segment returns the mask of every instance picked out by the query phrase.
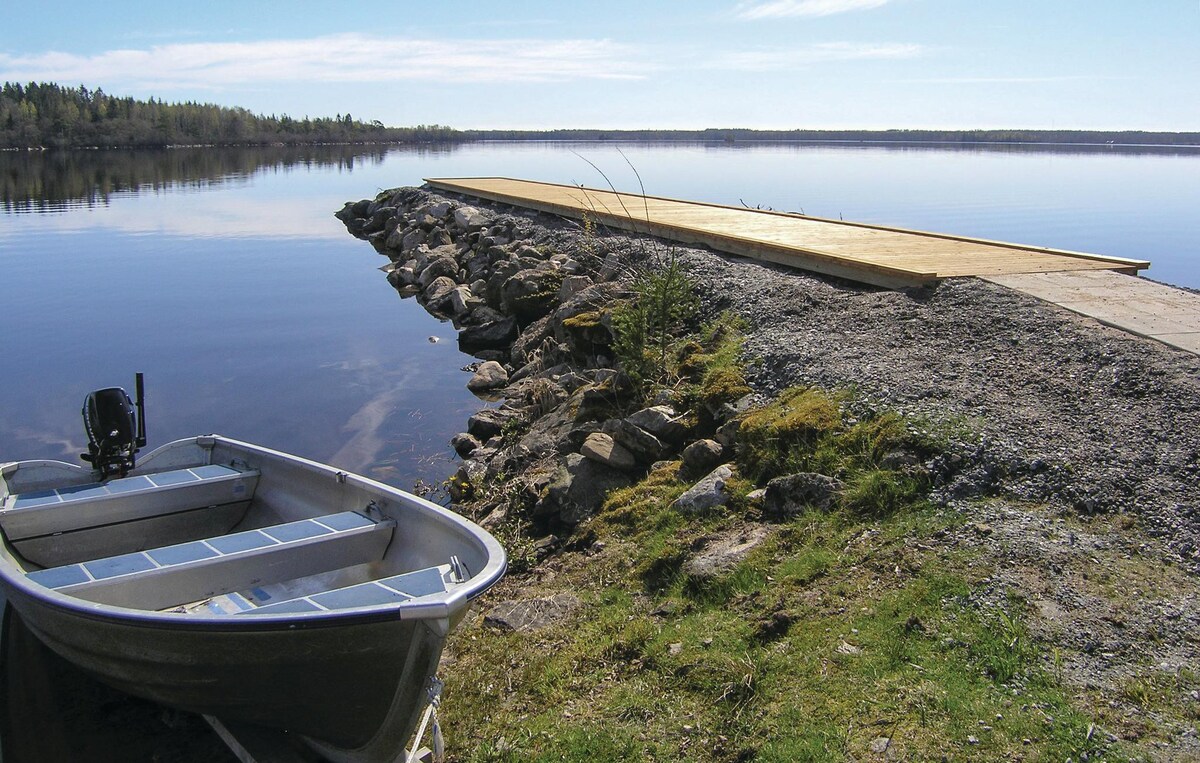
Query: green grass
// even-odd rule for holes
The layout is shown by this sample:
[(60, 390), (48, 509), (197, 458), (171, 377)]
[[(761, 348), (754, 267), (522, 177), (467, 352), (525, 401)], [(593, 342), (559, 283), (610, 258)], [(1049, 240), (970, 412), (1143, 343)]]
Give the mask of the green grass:
[(734, 511), (685, 520), (668, 507), (684, 486), (669, 467), (655, 472), (643, 483), (613, 494), (604, 510), (580, 531), (603, 544), (603, 551), (557, 559), (553, 588), (574, 591), (586, 604), (577, 618), (529, 635), (502, 634), (470, 624), (454, 636), (443, 718), (460, 761), (523, 760), (836, 761), (868, 758), (872, 739), (888, 735), (894, 755), (910, 760), (1078, 760), (1083, 752), (1109, 760), (1123, 759), (1119, 749), (1101, 747), (1102, 734), (1086, 740), (1090, 719), (1075, 708), (1025, 627), (1025, 604), (1014, 598), (988, 608), (973, 601), (972, 554), (928, 546), (930, 536), (963, 520), (927, 507), (910, 508), (874, 521), (846, 511), (804, 514), (774, 528), (771, 537), (728, 574), (701, 586), (678, 571), (700, 538), (730, 530), (745, 520)]
[[(975, 591), (984, 574), (978, 553), (936, 541), (964, 518), (924, 502), (930, 479), (921, 464), (944, 447), (947, 433), (888, 411), (869, 410), (850, 393), (798, 387), (740, 419), (736, 469), (728, 505), (697, 516), (684, 516), (670, 507), (688, 486), (676, 461), (663, 465), (629, 488), (613, 491), (595, 516), (576, 529), (567, 546), (578, 549), (538, 563), (521, 535), (520, 512), (504, 527), (527, 574), (503, 582), (498, 596), (529, 597), (569, 590), (584, 603), (576, 616), (538, 632), (508, 635), (469, 621), (452, 636), (442, 714), (451, 748), (458, 761), (842, 761), (880, 758), (869, 750), (874, 739), (887, 736), (894, 760), (990, 760), (1122, 760), (1128, 755), (1089, 730), (1095, 720), (1076, 706), (1052, 660), (1029, 632), (1025, 602), (1013, 596), (983, 604)], [(736, 321), (723, 317), (674, 342), (653, 383), (671, 388), (697, 434), (716, 427), (715, 409), (748, 393), (741, 358), (742, 338)], [(684, 571), (686, 562), (709, 541), (761, 520), (761, 510), (746, 495), (773, 477), (803, 470), (838, 478), (843, 487), (829, 512), (801, 507), (798, 515), (767, 526), (768, 538), (731, 569), (716, 578), (695, 579)], [(1158, 683), (1129, 683), (1127, 694), (1149, 703), (1168, 695)]]

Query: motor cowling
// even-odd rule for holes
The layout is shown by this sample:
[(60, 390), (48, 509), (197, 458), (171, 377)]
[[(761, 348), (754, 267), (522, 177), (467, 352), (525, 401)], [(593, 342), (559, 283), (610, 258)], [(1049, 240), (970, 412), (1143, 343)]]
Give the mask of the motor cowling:
[(135, 455), (140, 447), (145, 444), (144, 417), (141, 403), (142, 391), (142, 379), (138, 374), (138, 404), (137, 408), (123, 388), (116, 387), (101, 389), (89, 393), (85, 400), (82, 412), (86, 433), (88, 437), (88, 453), (80, 455), (82, 459), (91, 463), (100, 477), (123, 476), (135, 466)]

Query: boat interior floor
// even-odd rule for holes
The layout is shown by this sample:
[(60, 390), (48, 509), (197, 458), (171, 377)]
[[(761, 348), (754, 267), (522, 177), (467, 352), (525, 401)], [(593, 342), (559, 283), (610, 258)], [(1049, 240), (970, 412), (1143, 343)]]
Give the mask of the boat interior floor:
[[(55, 591), (100, 604), (151, 611), (227, 615), (304, 613), (390, 604), (443, 595), (465, 581), (456, 558), (442, 565), (408, 570), (381, 564), (396, 531), (396, 522), (366, 509), (340, 512), (248, 530), (186, 540), (154, 548), (81, 559), (29, 571), (26, 578)], [(243, 511), (259, 473), (220, 466), (203, 466), (74, 487), (8, 496), (0, 512), (0, 525), (10, 540), (63, 544), (62, 534), (83, 535), (114, 522), (119, 525), (186, 512), (212, 507), (213, 491), (228, 492), (233, 484)], [(218, 518), (228, 527), (230, 517)]]

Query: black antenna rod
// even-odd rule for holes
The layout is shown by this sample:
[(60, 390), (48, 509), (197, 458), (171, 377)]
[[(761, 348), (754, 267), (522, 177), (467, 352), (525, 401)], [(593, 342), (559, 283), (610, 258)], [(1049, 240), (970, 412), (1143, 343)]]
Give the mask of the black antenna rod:
[(138, 414), (136, 447), (140, 448), (145, 446), (147, 441), (146, 436), (146, 431), (144, 401), (144, 395), (143, 372), (136, 372), (135, 377), (135, 381), (136, 405)]

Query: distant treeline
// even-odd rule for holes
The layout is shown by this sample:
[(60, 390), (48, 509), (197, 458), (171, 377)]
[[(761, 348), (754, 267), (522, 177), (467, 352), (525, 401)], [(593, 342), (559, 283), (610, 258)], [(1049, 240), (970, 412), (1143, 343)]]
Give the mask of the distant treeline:
[(1200, 146), (1200, 133), (1133, 131), (1034, 130), (759, 130), (732, 128), (693, 130), (606, 130), (590, 129), (458, 131), (446, 126), (386, 127), (378, 121), (363, 122), (348, 114), (313, 118), (254, 114), (248, 110), (193, 102), (177, 103), (112, 96), (100, 90), (43, 83), (5, 83), (0, 91), (0, 148), (159, 147), (189, 145), (271, 145), (465, 142), (477, 140), (750, 143), (780, 141), (959, 144), (1050, 144)]
[(702, 130), (618, 130), (568, 129), (537, 131), (533, 130), (468, 130), (461, 135), (468, 140), (538, 140), (547, 141), (722, 142), (726, 143), (779, 141), (937, 143), (970, 144), (995, 143), (1170, 145), (1200, 145), (1200, 132), (1102, 131), (1066, 130), (830, 130), (766, 130), (709, 128)]
[(191, 102), (170, 104), (153, 98), (145, 100), (108, 95), (100, 89), (64, 87), (51, 83), (5, 83), (0, 91), (0, 148), (156, 147), (205, 144), (234, 145), (443, 142), (463, 139), (457, 131), (439, 125), (389, 128), (376, 121), (364, 123), (348, 114), (326, 117), (296, 119), (289, 116), (262, 116), (243, 109)]

